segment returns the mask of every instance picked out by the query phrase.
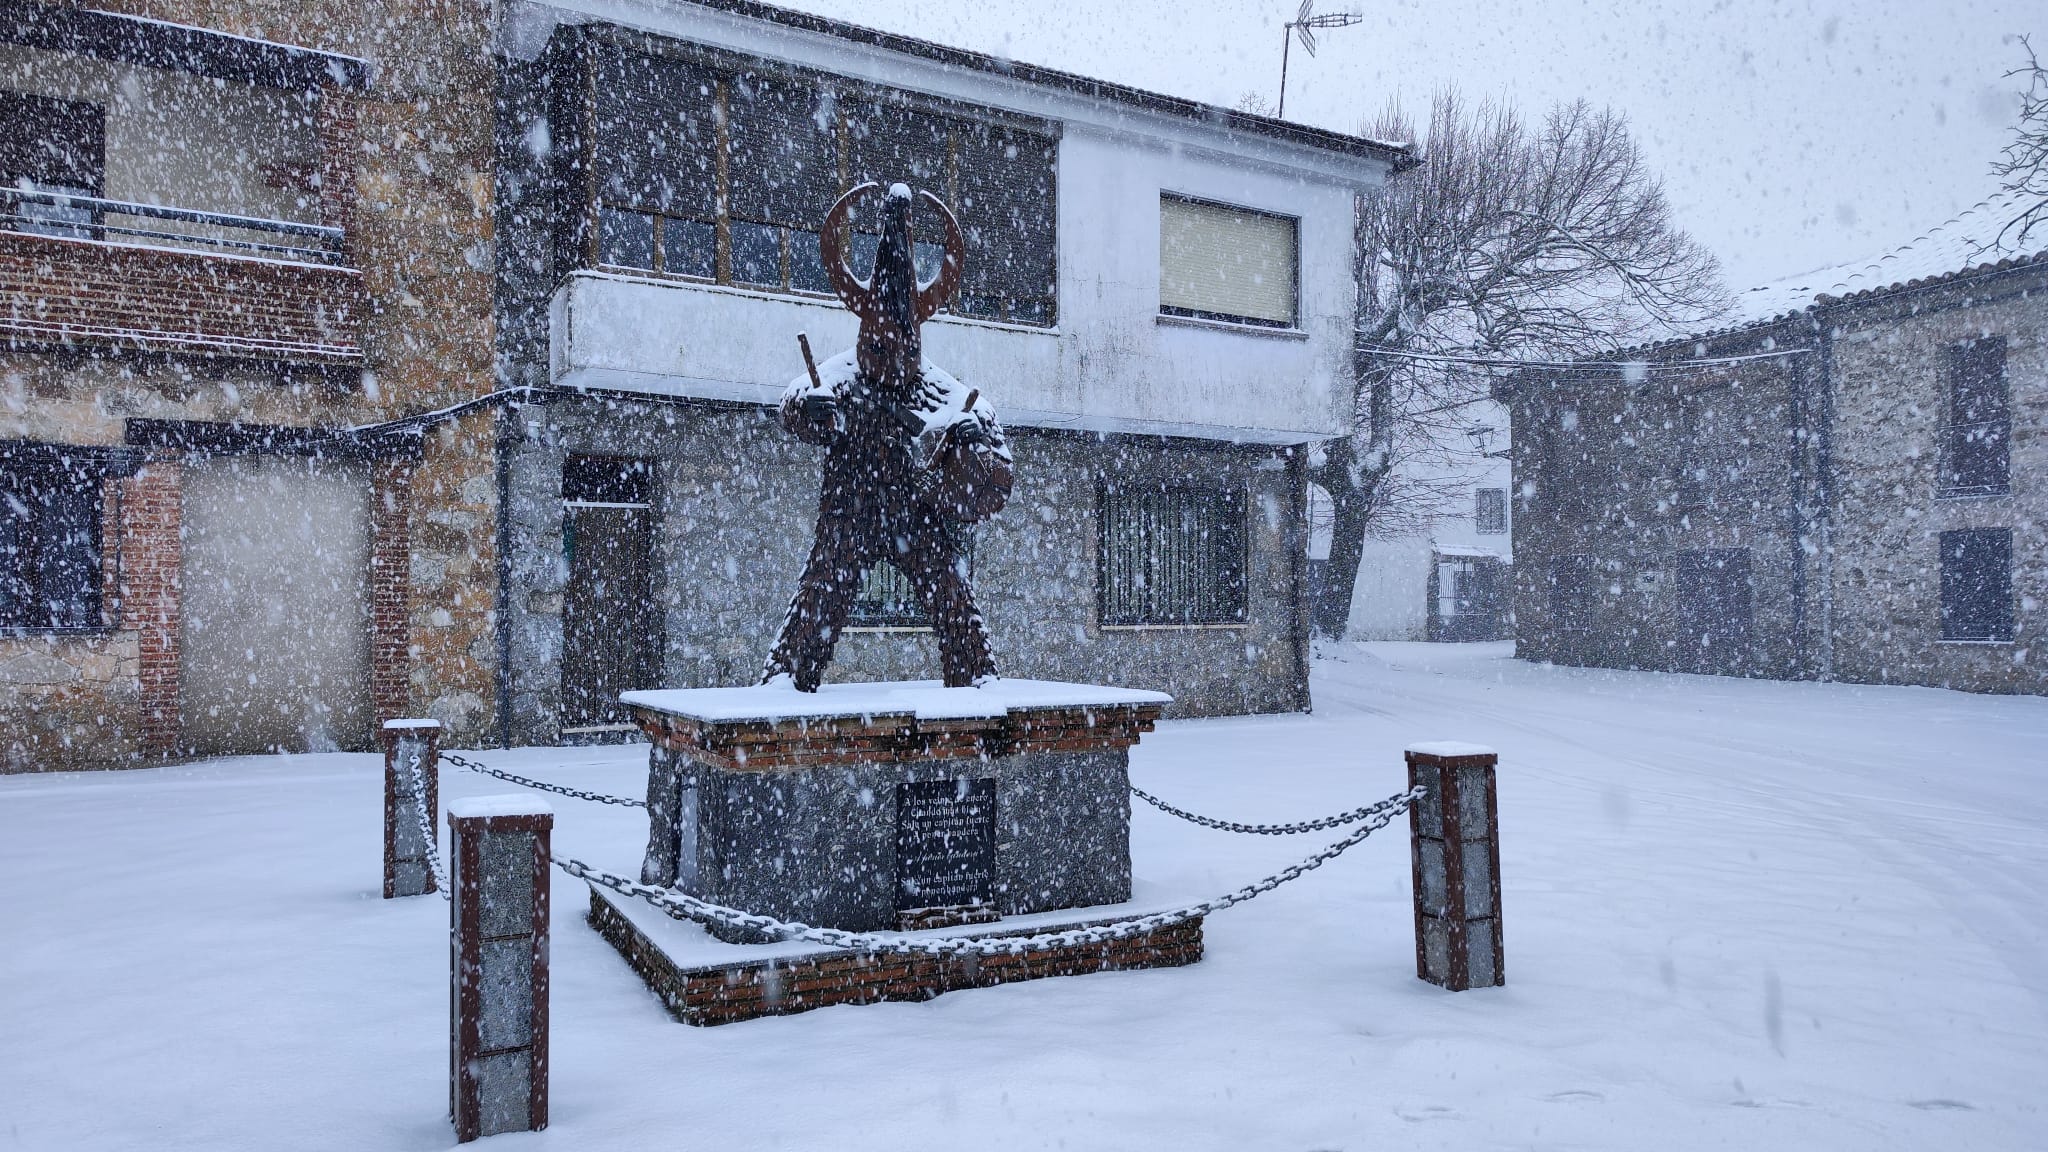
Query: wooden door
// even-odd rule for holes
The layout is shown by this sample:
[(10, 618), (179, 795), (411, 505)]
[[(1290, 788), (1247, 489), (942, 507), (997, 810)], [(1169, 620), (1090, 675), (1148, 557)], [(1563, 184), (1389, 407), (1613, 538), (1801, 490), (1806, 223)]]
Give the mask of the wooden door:
[(1753, 671), (1752, 641), (1754, 606), (1751, 554), (1748, 549), (1707, 549), (1679, 553), (1677, 570), (1678, 622), (1676, 670), (1711, 674), (1746, 675)]
[(650, 473), (646, 461), (607, 457), (571, 457), (564, 471), (563, 551), (568, 576), (563, 605), (563, 645), (561, 665), (561, 731), (566, 735), (630, 729), (629, 718), (618, 702), (620, 692), (653, 687), (656, 651), (651, 572), (653, 541)]

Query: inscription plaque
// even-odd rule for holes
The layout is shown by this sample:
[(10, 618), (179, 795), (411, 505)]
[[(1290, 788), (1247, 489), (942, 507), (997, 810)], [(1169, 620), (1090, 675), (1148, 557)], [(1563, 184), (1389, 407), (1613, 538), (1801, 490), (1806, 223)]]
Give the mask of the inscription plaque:
[(898, 788), (897, 861), (899, 924), (905, 930), (998, 920), (992, 897), (995, 872), (995, 780), (989, 777), (902, 783)]

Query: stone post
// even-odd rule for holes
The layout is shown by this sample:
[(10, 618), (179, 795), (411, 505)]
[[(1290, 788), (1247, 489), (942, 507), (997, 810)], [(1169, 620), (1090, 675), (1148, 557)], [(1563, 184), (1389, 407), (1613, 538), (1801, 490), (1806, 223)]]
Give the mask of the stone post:
[(695, 873), (696, 793), (686, 757), (680, 752), (651, 743), (646, 801), (649, 823), (649, 835), (640, 882), (661, 887), (679, 886), (687, 890), (694, 889)]
[(451, 961), (450, 1111), (459, 1143), (495, 1133), (545, 1129), (548, 1118), (548, 986), (551, 811), (545, 801), (523, 795), (469, 798), (450, 805)]
[(1417, 971), (1419, 978), (1454, 991), (1505, 984), (1495, 778), (1498, 755), (1486, 746), (1448, 742), (1413, 744), (1405, 752), (1410, 787), (1425, 787), (1428, 793), (1410, 808)]
[[(430, 862), (428, 845), (424, 840), (419, 813), (424, 810), (426, 827), (434, 830), (438, 801), (437, 747), (441, 724), (433, 719), (396, 719), (385, 722), (380, 733), (385, 751), (384, 786), (383, 895), (388, 898), (426, 894), (438, 891)], [(416, 796), (409, 764), (416, 753), (419, 758), (419, 774), (425, 797)]]

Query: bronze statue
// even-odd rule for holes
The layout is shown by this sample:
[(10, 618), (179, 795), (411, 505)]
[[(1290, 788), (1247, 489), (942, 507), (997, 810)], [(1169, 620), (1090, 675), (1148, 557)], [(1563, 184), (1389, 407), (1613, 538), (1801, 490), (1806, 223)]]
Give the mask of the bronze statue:
[(944, 204), (928, 191), (918, 193), (945, 227), (944, 261), (930, 283), (917, 283), (909, 188), (895, 183), (883, 197), (884, 220), (872, 275), (863, 281), (845, 265), (844, 234), (851, 205), (880, 186), (869, 182), (848, 191), (830, 208), (819, 234), (823, 262), (834, 292), (860, 320), (857, 346), (819, 366), (812, 361), (807, 339), (799, 336), (809, 373), (792, 382), (780, 405), (783, 424), (795, 437), (827, 448), (813, 548), (762, 676), (765, 684), (786, 676), (798, 691), (815, 692), (869, 566), (886, 559), (906, 576), (938, 635), (944, 683), (950, 687), (970, 686), (997, 675), (984, 621), (973, 602), (961, 529), (1001, 510), (1014, 479), (1011, 458), (992, 406), (922, 358), (921, 324), (958, 292), (965, 247), (958, 223)]

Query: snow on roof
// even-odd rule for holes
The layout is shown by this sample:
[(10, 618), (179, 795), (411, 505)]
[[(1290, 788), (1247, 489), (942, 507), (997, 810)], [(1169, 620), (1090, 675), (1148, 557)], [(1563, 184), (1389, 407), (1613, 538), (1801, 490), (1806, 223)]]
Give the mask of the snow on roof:
[(1736, 305), (1739, 326), (1772, 320), (1814, 306), (1820, 298), (1845, 299), (2048, 257), (2048, 221), (2023, 231), (2019, 218), (2041, 202), (2037, 196), (2002, 191), (1907, 243), (1878, 256), (1804, 273), (1739, 293)]

